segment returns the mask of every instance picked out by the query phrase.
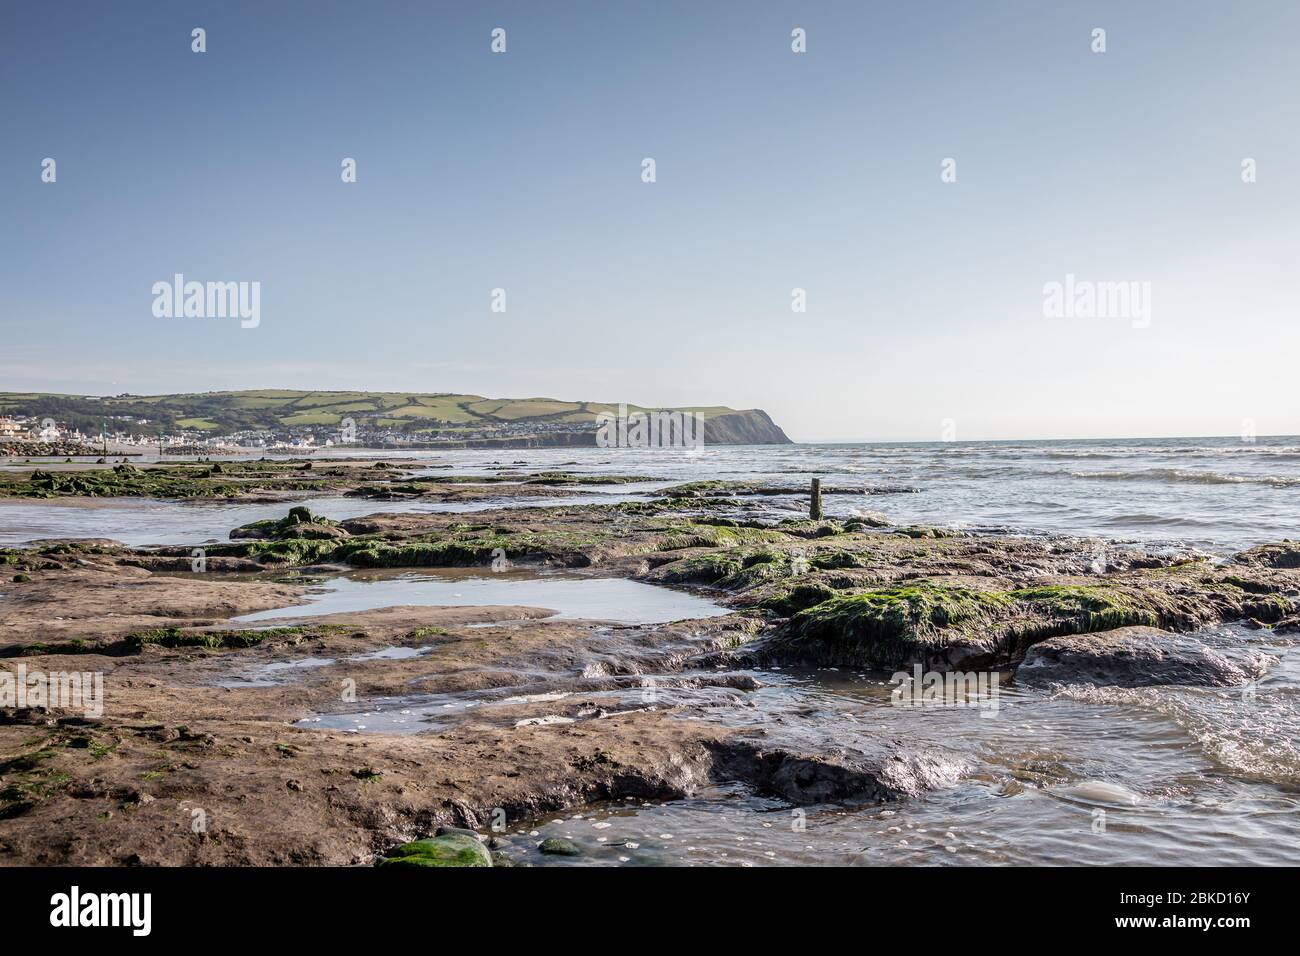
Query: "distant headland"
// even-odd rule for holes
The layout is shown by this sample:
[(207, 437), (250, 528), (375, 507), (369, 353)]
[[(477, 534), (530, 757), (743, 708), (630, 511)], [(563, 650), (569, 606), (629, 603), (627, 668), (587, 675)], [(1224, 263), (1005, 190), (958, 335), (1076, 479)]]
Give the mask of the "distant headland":
[(544, 398), (496, 399), (470, 394), (269, 389), (180, 394), (95, 396), (39, 393), (0, 393), (0, 429), (8, 440), (52, 441), (75, 440), (151, 444), (161, 440), (171, 445), (262, 447), (328, 447), (347, 443), (359, 447), (556, 447), (596, 445), (600, 421), (618, 415), (675, 414), (703, 421), (703, 444), (787, 444), (791, 441), (763, 410), (719, 406), (661, 409), (642, 406)]

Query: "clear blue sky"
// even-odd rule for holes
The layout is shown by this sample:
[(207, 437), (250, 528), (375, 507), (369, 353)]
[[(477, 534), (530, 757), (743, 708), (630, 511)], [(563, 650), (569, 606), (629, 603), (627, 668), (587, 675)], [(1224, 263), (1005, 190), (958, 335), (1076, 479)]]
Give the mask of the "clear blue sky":
[[(947, 418), (960, 438), (1234, 434), (1251, 417), (1261, 434), (1300, 433), (1300, 56), (1300, 4), (1289, 2), (998, 3), (538, 2), (5, 2), (0, 9), (0, 389), (119, 393), (266, 387), (398, 389), (765, 408), (797, 439), (937, 439)], [(262, 323), (153, 317), (151, 285), (179, 271), (191, 279), (261, 281)], [(1151, 282), (1152, 323), (1043, 317), (1042, 286), (1065, 278)], [(808, 313), (791, 313), (791, 288), (807, 288)], [(358, 160), (358, 183), (340, 182), (342, 157)], [(507, 29), (508, 53), (491, 54), (489, 32)], [(190, 52), (192, 27), (207, 29), (208, 53)], [(808, 53), (791, 53), (790, 30), (807, 29)], [(1258, 160), (1258, 183), (1241, 183), (1242, 158)], [(492, 288), (507, 289), (508, 312), (489, 311)], [(44, 157), (57, 159), (57, 184), (39, 181)], [(958, 182), (939, 182), (944, 157), (957, 159)], [(1107, 53), (1090, 52), (1092, 28), (1107, 29)], [(645, 156), (658, 161), (658, 183), (640, 182)]]

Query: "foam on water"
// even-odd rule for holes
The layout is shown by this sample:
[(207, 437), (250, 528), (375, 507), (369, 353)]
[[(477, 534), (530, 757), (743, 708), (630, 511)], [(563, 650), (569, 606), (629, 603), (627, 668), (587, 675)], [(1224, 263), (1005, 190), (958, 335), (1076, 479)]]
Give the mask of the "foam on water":
[(1059, 692), (1065, 697), (1087, 703), (1147, 711), (1168, 718), (1196, 743), (1202, 753), (1226, 772), (1244, 778), (1300, 786), (1300, 691), (1295, 687), (1255, 687), (1252, 697), (1249, 690), (1186, 687), (1120, 688), (1073, 685)]

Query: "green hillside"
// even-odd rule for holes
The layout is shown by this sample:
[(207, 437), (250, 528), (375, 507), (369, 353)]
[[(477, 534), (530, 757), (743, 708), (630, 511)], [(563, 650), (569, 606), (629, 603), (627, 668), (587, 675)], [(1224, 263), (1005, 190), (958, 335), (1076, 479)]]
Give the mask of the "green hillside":
[[(459, 434), (516, 434), (533, 426), (581, 428), (602, 412), (617, 412), (617, 404), (564, 401), (550, 398), (494, 399), (476, 395), (444, 393), (259, 390), (144, 396), (126, 394), (110, 397), (23, 393), (0, 393), (0, 413), (52, 418), (89, 433), (98, 433), (102, 422), (108, 422), (109, 430), (146, 435), (187, 431), (216, 435), (261, 431), (280, 433), (337, 428), (344, 419), (351, 418), (359, 430), (377, 429), (454, 438)], [(678, 409), (702, 414), (706, 420), (747, 414), (723, 406)], [(628, 411), (649, 410), (629, 404)]]

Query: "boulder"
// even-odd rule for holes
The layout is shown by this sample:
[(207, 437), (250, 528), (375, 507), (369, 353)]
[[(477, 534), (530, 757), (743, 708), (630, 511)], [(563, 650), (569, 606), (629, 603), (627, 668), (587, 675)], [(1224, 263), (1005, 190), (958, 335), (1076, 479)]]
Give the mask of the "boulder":
[(1256, 675), (1249, 666), (1240, 664), (1194, 639), (1151, 627), (1131, 626), (1101, 632), (1054, 637), (1031, 646), (1015, 674), (1016, 682), (1028, 685), (1086, 683), (1101, 686), (1134, 687), (1174, 684), (1208, 686), (1227, 686), (1250, 682)]
[(1300, 568), (1300, 545), (1285, 538), (1281, 543), (1265, 544), (1244, 551), (1235, 556), (1234, 562), (1280, 569), (1291, 569)]
[(784, 746), (778, 734), (741, 732), (709, 745), (714, 754), (714, 773), (717, 778), (745, 781), (761, 792), (774, 794), (798, 806), (838, 802), (885, 802), (918, 795), (953, 784), (967, 772), (967, 762), (959, 755), (934, 747), (917, 748), (887, 739), (863, 739), (850, 746), (838, 746), (829, 740), (824, 747), (810, 748), (807, 741), (790, 740), (791, 747)]

